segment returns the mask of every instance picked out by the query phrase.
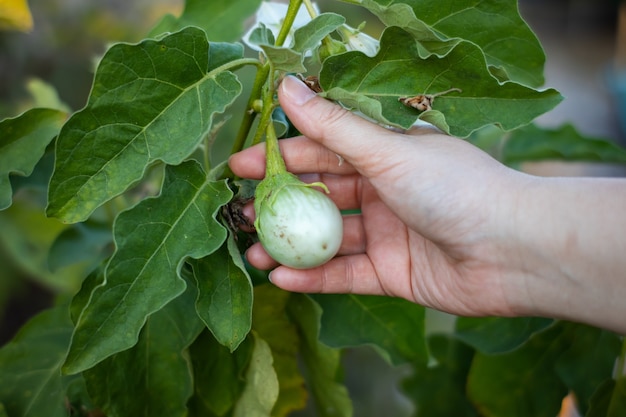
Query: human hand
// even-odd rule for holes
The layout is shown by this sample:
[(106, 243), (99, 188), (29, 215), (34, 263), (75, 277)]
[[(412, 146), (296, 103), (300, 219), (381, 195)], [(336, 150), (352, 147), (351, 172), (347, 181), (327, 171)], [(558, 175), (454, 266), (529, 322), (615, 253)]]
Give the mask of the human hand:
[[(510, 181), (523, 181), (517, 173), (504, 167), (486, 154), (466, 142), (426, 129), (415, 136), (396, 133), (375, 125), (314, 94), (296, 78), (286, 77), (278, 91), (283, 110), (305, 137), (279, 141), (288, 170), (311, 182), (322, 181), (329, 187), (331, 197), (341, 210), (359, 209), (361, 214), (344, 217), (344, 240), (338, 256), (322, 266), (307, 270), (297, 270), (280, 266), (271, 273), (272, 282), (283, 289), (302, 292), (384, 294), (396, 296), (452, 313), (466, 315), (514, 315), (508, 290), (500, 278), (510, 267), (505, 223), (511, 207), (503, 207), (501, 201), (511, 188)], [(264, 146), (260, 145), (231, 156), (230, 165), (235, 174), (248, 178), (262, 178), (264, 174)], [(259, 269), (271, 269), (277, 265), (258, 243), (247, 251), (248, 261)], [(246, 214), (254, 215), (251, 205)], [(346, 161), (340, 165), (338, 154)]]

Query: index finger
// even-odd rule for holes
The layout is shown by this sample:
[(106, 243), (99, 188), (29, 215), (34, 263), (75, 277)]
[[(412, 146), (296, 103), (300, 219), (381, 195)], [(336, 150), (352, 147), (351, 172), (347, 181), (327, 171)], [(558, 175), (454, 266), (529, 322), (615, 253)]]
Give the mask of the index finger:
[[(296, 137), (288, 139), (279, 140), (279, 145), (288, 171), (295, 174), (318, 173), (328, 173), (342, 175), (356, 173), (355, 169), (338, 155), (321, 145), (304, 137)], [(262, 179), (265, 174), (265, 144), (261, 143), (246, 149), (233, 155), (229, 159), (229, 165), (232, 171), (241, 178)]]

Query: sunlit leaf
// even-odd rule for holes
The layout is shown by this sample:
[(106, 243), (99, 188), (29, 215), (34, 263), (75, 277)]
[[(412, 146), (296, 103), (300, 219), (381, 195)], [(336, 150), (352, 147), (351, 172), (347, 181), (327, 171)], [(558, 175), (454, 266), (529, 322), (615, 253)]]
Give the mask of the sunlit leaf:
[(489, 354), (496, 353), (501, 353), (515, 349), (527, 341), (532, 335), (545, 329), (553, 323), (553, 319), (527, 317), (511, 318), (492, 317), (480, 318), (459, 317), (456, 322), (455, 337), (474, 347), (481, 352)]
[(26, 0), (0, 0), (0, 30), (15, 30), (27, 32), (33, 29), (33, 20)]
[[(554, 90), (539, 91), (511, 82), (501, 84), (488, 71), (482, 51), (473, 43), (461, 42), (443, 57), (431, 56), (425, 59), (420, 57), (418, 43), (411, 34), (397, 27), (389, 27), (382, 34), (379, 54), (371, 58), (359, 52), (350, 52), (330, 57), (325, 62), (320, 75), (320, 82), (327, 97), (341, 102), (382, 123), (408, 128), (419, 118), (434, 124), (443, 130), (457, 136), (465, 137), (475, 130), (494, 123), (507, 131), (526, 124), (541, 114), (551, 109), (561, 101), (562, 97)], [(397, 99), (425, 94), (435, 95), (456, 87), (462, 92), (454, 91), (434, 99), (431, 110), (422, 112), (402, 104)]]
[(42, 80), (37, 78), (31, 78), (26, 82), (26, 87), (33, 99), (35, 107), (55, 109), (65, 113), (69, 115), (72, 112), (68, 105), (61, 100), (56, 89), (53, 86)]
[(402, 299), (390, 297), (351, 295), (314, 295), (313, 298), (318, 302), (322, 309), (320, 340), (330, 346), (338, 347), (355, 346), (365, 344), (370, 344), (380, 349), (395, 364), (407, 362), (418, 363), (426, 363), (427, 357), (426, 341), (424, 334), (424, 323), (425, 311), (423, 307)]
[(199, 292), (198, 297), (195, 303), (197, 313), (211, 331), (219, 343), (227, 347), (232, 353), (246, 337), (251, 327), (253, 294), (251, 282), (235, 243), (231, 235), (220, 248), (208, 256), (192, 262), (193, 269)]
[(244, 25), (248, 17), (256, 11), (263, 0), (185, 0), (183, 13), (178, 17), (167, 15), (151, 30), (150, 36), (156, 36), (168, 32), (176, 32), (188, 26), (195, 26), (204, 30), (207, 34), (208, 39), (215, 42), (231, 42), (239, 40), (244, 31)]
[(53, 140), (60, 130), (67, 116), (64, 112), (52, 109), (36, 108), (28, 111), (15, 118), (7, 119), (0, 122), (0, 162), (0, 210), (10, 207), (12, 200), (12, 190), (9, 175), (14, 174), (28, 177), (32, 172), (35, 166), (43, 156), (47, 146)]
[(136, 343), (140, 331), (148, 316), (157, 311), (184, 291), (186, 284), (178, 275), (185, 258), (190, 257), (197, 259), (208, 255), (221, 246), (226, 237), (226, 230), (215, 219), (216, 211), (232, 197), (232, 193), (224, 181), (216, 182), (206, 181), (206, 176), (199, 164), (191, 160), (177, 166), (167, 168), (161, 194), (157, 197), (144, 200), (134, 207), (120, 214), (115, 222), (114, 235), (117, 248), (106, 269), (105, 282), (93, 291), (89, 302), (79, 317), (67, 361), (64, 367), (66, 373), (75, 373), (90, 368), (108, 356), (127, 349)]
[(14, 339), (0, 350), (0, 403), (4, 404), (8, 416), (35, 417), (43, 416), (50, 417), (63, 417), (68, 416), (64, 401), (66, 387), (75, 377), (61, 376), (61, 366), (66, 354), (72, 332), (72, 326), (66, 306), (60, 306), (39, 314), (22, 327)]
[(317, 414), (321, 417), (349, 417), (353, 415), (352, 403), (346, 388), (340, 381), (341, 375), (341, 351), (327, 346), (318, 340), (320, 325), (321, 309), (307, 296), (293, 294), (289, 301), (288, 310), (292, 319), (298, 327), (301, 336), (300, 353), (307, 370), (307, 380), (316, 405)]
[(258, 335), (254, 335), (254, 347), (248, 368), (245, 377), (246, 384), (243, 393), (237, 402), (233, 413), (233, 417), (269, 417), (279, 394), (279, 382), (273, 367), (273, 360), (271, 350), (268, 344), (262, 339)]
[(141, 415), (157, 417), (187, 416), (187, 401), (193, 392), (192, 377), (189, 359), (184, 351), (198, 335), (203, 328), (203, 324), (196, 315), (193, 304), (196, 297), (195, 286), (189, 285), (183, 294), (149, 317), (139, 336), (138, 343), (131, 348), (110, 357), (83, 373), (90, 394), (93, 400), (107, 415), (120, 416), (136, 416)]
[(358, 3), (374, 13), (388, 26), (398, 26), (412, 33), (425, 49), (422, 56), (428, 53), (444, 54), (455, 45), (457, 39), (467, 40), (481, 48), (493, 74), (502, 74), (501, 80), (508, 79), (534, 87), (539, 87), (544, 83), (543, 72), (545, 54), (536, 36), (520, 15), (516, 0), (496, 1), (477, 1), (463, 2), (455, 0), (443, 0), (435, 2), (426, 0), (363, 0)]
[(304, 408), (307, 402), (307, 393), (304, 387), (304, 380), (301, 375), (298, 362), (299, 338), (297, 330), (289, 318), (287, 312), (287, 304), (290, 299), (291, 294), (271, 285), (267, 284), (255, 287), (255, 299), (253, 321), (253, 329), (271, 348), (273, 360), (273, 366), (277, 376), (280, 390), (276, 403), (272, 410), (272, 417), (287, 417), (291, 412)]
[(504, 164), (513, 164), (526, 161), (553, 160), (598, 162), (626, 164), (626, 149), (608, 139), (583, 136), (572, 124), (566, 124), (556, 129), (542, 128), (535, 125), (529, 125), (511, 132), (510, 136), (506, 139), (501, 147), (501, 159)]
[(178, 164), (191, 154), (211, 128), (212, 118), (232, 103), (241, 91), (241, 85), (233, 73), (224, 68), (225, 64), (241, 57), (243, 49), (239, 44), (209, 44), (203, 31), (196, 28), (188, 28), (157, 41), (147, 40), (135, 45), (118, 44), (109, 49), (99, 65), (87, 107), (74, 114), (63, 127), (57, 142), (55, 171), (50, 182), (48, 214), (69, 223), (85, 220), (97, 207), (125, 190), (142, 177), (147, 167), (157, 160), (170, 164)]

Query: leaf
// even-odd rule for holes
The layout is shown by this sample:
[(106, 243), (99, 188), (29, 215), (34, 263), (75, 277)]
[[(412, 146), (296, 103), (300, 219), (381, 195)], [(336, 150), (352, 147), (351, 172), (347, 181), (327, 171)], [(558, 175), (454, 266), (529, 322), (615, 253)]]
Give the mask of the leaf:
[(555, 363), (556, 372), (569, 389), (575, 394), (579, 411), (584, 415), (589, 407), (591, 399), (594, 393), (604, 380), (611, 378), (616, 359), (620, 355), (621, 341), (616, 334), (596, 328), (584, 325), (576, 325), (571, 343)]
[(351, 399), (345, 386), (339, 381), (341, 368), (341, 353), (339, 349), (330, 348), (319, 341), (320, 319), (322, 313), (320, 307), (308, 297), (304, 295), (292, 294), (288, 304), (288, 311), (292, 319), (297, 326), (302, 340), (301, 344), (300, 353), (307, 371), (307, 379), (316, 404), (317, 414), (321, 417), (352, 417), (353, 409)]
[(248, 42), (254, 45), (275, 45), (275, 39), (273, 33), (270, 29), (266, 27), (264, 23), (260, 22), (258, 24), (259, 26), (253, 29), (248, 39)]
[(241, 85), (234, 74), (223, 66), (242, 57), (243, 46), (236, 44), (209, 44), (203, 31), (196, 28), (188, 28), (157, 41), (147, 40), (135, 45), (118, 44), (109, 49), (99, 65), (87, 107), (74, 114), (63, 127), (57, 142), (55, 171), (50, 182), (48, 215), (70, 222), (83, 221), (100, 205), (123, 192), (143, 176), (147, 167), (156, 161), (177, 165), (190, 155), (210, 130), (213, 116), (225, 110), (241, 92)]
[(31, 78), (26, 82), (26, 87), (34, 102), (34, 107), (46, 108), (51, 109), (55, 109), (63, 112), (69, 114), (72, 112), (68, 105), (61, 100), (56, 90), (53, 86), (38, 78)]
[(79, 223), (67, 228), (60, 233), (52, 244), (48, 256), (48, 266), (52, 272), (67, 266), (78, 263), (87, 263), (89, 269), (111, 254), (108, 246), (112, 246), (112, 234), (110, 225), (92, 221), (88, 221), (83, 223)]
[(153, 37), (168, 32), (175, 32), (189, 26), (196, 26), (205, 31), (209, 40), (217, 42), (233, 42), (239, 40), (244, 32), (244, 23), (259, 7), (261, 0), (187, 0), (182, 13), (178, 18), (168, 14), (152, 29), (149, 36)]
[(533, 87), (538, 87), (544, 84), (543, 69), (546, 57), (537, 38), (519, 14), (517, 0), (460, 2), (453, 0), (443, 0), (435, 2), (424, 0), (363, 0), (359, 3), (378, 16), (385, 25), (401, 27), (414, 35), (429, 53), (446, 54), (448, 49), (454, 46), (457, 39), (466, 40), (478, 46), (483, 52), (492, 73), (502, 74), (501, 80), (511, 80)]
[(519, 417), (555, 417), (560, 409), (562, 400), (568, 391), (554, 369), (554, 362), (571, 343), (572, 327), (565, 323), (560, 323), (545, 331), (537, 334), (518, 349), (504, 354), (489, 355), (478, 352), (473, 361), (468, 378), (467, 387), (468, 396), (478, 410), (486, 417), (496, 416)]
[(272, 364), (273, 362), (271, 350), (268, 344), (262, 339), (258, 335), (254, 335), (254, 348), (245, 379), (246, 383), (245, 389), (237, 402), (234, 410), (233, 417), (269, 417), (279, 394), (279, 386), (277, 377)]
[(31, 13), (26, 0), (0, 0), (0, 30), (15, 30), (25, 32), (31, 31), (33, 27), (33, 21)]
[(381, 296), (343, 295), (314, 295), (313, 299), (318, 302), (322, 309), (320, 340), (330, 346), (335, 347), (355, 346), (365, 344), (372, 344), (386, 354), (393, 364), (398, 364), (408, 362), (419, 364), (426, 363), (428, 357), (424, 332), (424, 323), (425, 311), (423, 307), (402, 299)]
[(296, 51), (304, 53), (317, 47), (326, 36), (330, 34), (346, 22), (343, 16), (333, 13), (321, 13), (305, 25), (294, 31), (294, 39), (292, 48)]
[[(41, 205), (28, 199), (19, 199), (14, 202), (10, 208), (0, 212), (0, 244), (2, 251), (10, 257), (11, 263), (18, 267), (22, 273), (46, 287), (60, 293), (73, 294), (79, 287), (85, 272), (83, 268), (65, 268), (54, 273), (49, 270), (47, 263), (48, 252), (53, 242), (66, 226), (53, 219), (47, 218), (43, 212)], [(4, 264), (1, 269), (9, 269)]]
[[(539, 91), (511, 82), (500, 84), (489, 72), (484, 61), (484, 56), (477, 46), (468, 42), (461, 42), (442, 58), (432, 55), (424, 60), (420, 56), (418, 43), (411, 34), (397, 27), (390, 27), (383, 32), (379, 54), (371, 58), (359, 52), (353, 52), (332, 56), (326, 60), (320, 74), (320, 82), (327, 98), (339, 101), (382, 123), (408, 128), (419, 118), (434, 124), (446, 132), (459, 137), (466, 137), (473, 131), (490, 124), (495, 124), (507, 131), (528, 123), (560, 102), (562, 98), (556, 90)], [(462, 92), (452, 92), (435, 98), (431, 110), (422, 113), (399, 102), (399, 98), (428, 94), (435, 95), (451, 88), (460, 88)], [(440, 112), (445, 118), (445, 123), (441, 122)]]
[(420, 415), (431, 416), (460, 416), (473, 417), (479, 415), (467, 398), (465, 393), (467, 377), (474, 354), (474, 350), (456, 339), (442, 335), (434, 335), (429, 338), (429, 347), (436, 361), (436, 366), (417, 366), (412, 376), (405, 380), (402, 386), (404, 393), (413, 400)]
[(224, 416), (233, 407), (244, 388), (244, 375), (247, 368), (254, 345), (253, 337), (247, 337), (232, 354), (229, 349), (220, 344), (209, 332), (205, 330), (194, 342), (189, 349), (189, 353), (193, 367), (194, 385), (194, 395), (190, 401), (190, 416), (203, 417), (209, 415)]
[(7, 414), (11, 416), (34, 417), (44, 416), (51, 417), (62, 417), (68, 416), (64, 401), (66, 387), (77, 377), (62, 376), (60, 369), (66, 354), (72, 332), (72, 326), (66, 306), (59, 306), (40, 313), (23, 326), (13, 340), (0, 350), (0, 403), (4, 404)]
[(620, 417), (626, 414), (626, 378), (622, 377), (616, 381), (612, 379), (606, 380), (596, 391), (591, 399), (589, 411), (585, 415), (585, 417)]
[(292, 49), (283, 47), (279, 47), (268, 45), (260, 45), (268, 60), (271, 61), (276, 71), (280, 71), (296, 73), (301, 73), (306, 72), (306, 68), (303, 64), (304, 54), (297, 52)]
[(188, 161), (178, 166), (168, 167), (161, 193), (158, 197), (146, 199), (117, 217), (114, 227), (114, 237), (117, 248), (106, 269), (105, 281), (92, 292), (89, 302), (82, 312), (78, 320), (64, 369), (65, 373), (77, 373), (89, 368), (112, 354), (128, 349), (136, 343), (140, 331), (148, 316), (162, 308), (185, 290), (185, 282), (178, 276), (185, 257), (197, 259), (208, 255), (220, 247), (226, 238), (226, 230), (215, 219), (216, 211), (233, 196), (225, 181), (216, 182), (206, 181), (204, 172), (196, 161)]
[(535, 125), (529, 125), (515, 131), (505, 140), (501, 150), (501, 159), (503, 163), (510, 165), (526, 161), (549, 160), (583, 161), (587, 162), (626, 163), (626, 150), (609, 139), (586, 137), (580, 134), (572, 124), (566, 124), (556, 129), (541, 128)]
[(536, 333), (542, 331), (551, 325), (555, 321), (551, 319), (530, 317), (506, 318), (497, 317), (481, 318), (458, 317), (456, 321), (456, 327), (454, 336), (473, 347), (479, 351), (487, 354), (502, 353), (513, 350), (524, 344), (526, 341)]
[(302, 409), (307, 405), (307, 393), (304, 387), (304, 380), (300, 373), (298, 360), (299, 338), (297, 330), (287, 314), (287, 305), (292, 295), (269, 284), (255, 286), (255, 299), (253, 319), (253, 328), (257, 335), (266, 341), (272, 352), (273, 365), (279, 384), (279, 394), (271, 413), (273, 417), (281, 417), (288, 416), (291, 412)]
[(187, 401), (193, 392), (192, 377), (189, 360), (185, 350), (201, 332), (203, 325), (196, 315), (193, 305), (197, 292), (193, 285), (189, 285), (183, 294), (149, 317), (139, 336), (138, 342), (132, 348), (111, 356), (83, 373), (90, 394), (93, 400), (107, 415), (120, 416), (182, 417), (187, 415)]
[(14, 118), (4, 120), (0, 122), (0, 130), (3, 134), (0, 138), (0, 210), (6, 209), (12, 202), (12, 192), (9, 174), (17, 174), (23, 176), (28, 176), (32, 173), (35, 166), (43, 156), (46, 148), (59, 132), (67, 116), (64, 112), (52, 109), (36, 108), (27, 111), (19, 116)]
[(232, 234), (221, 247), (208, 256), (192, 262), (195, 277), (198, 288), (198, 298), (195, 302), (195, 308), (198, 315), (206, 325), (220, 344), (226, 346), (232, 353), (246, 337), (251, 327), (253, 295), (251, 282)]

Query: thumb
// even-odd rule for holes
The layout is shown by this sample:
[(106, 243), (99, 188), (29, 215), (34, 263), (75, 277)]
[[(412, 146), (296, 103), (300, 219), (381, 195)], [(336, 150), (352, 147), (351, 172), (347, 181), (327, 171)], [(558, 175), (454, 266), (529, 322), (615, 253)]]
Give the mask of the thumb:
[(293, 76), (286, 76), (278, 89), (278, 95), (281, 106), (289, 119), (302, 134), (308, 138), (320, 143), (332, 151), (342, 156), (348, 162), (362, 172), (371, 162), (371, 158), (385, 148), (382, 142), (391, 139), (395, 134), (373, 123), (368, 121), (332, 102), (318, 96), (302, 82)]

